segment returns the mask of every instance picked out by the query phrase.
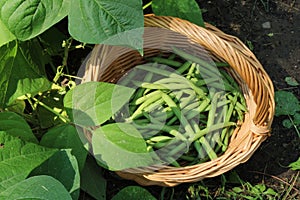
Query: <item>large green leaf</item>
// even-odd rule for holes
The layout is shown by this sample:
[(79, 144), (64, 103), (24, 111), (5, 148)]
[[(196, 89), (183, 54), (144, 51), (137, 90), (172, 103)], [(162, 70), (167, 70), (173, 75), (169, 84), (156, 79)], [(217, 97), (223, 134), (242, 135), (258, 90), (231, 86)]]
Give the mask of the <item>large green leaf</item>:
[(113, 197), (112, 200), (129, 200), (127, 199), (134, 200), (142, 200), (140, 199), (147, 200), (156, 200), (156, 199), (150, 192), (143, 188), (139, 186), (128, 186), (124, 188)]
[(128, 103), (129, 100), (134, 91), (134, 89), (110, 83), (102, 82), (89, 82), (77, 86), (72, 90), (67, 93), (64, 99), (64, 105), (70, 117), (74, 123), (79, 125), (86, 126), (93, 126), (101, 124), (107, 120), (125, 104)]
[(142, 1), (140, 0), (72, 0), (72, 8), (69, 14), (69, 32), (77, 40), (88, 43), (103, 43), (115, 45), (123, 45), (132, 47), (141, 50), (142, 48), (143, 23), (144, 23), (142, 7)]
[(178, 17), (187, 20), (196, 24), (200, 26), (204, 27), (204, 22), (202, 16), (201, 11), (196, 1), (194, 0), (153, 0), (152, 2), (152, 6), (153, 12), (157, 15)]
[(15, 113), (11, 112), (0, 112), (0, 131), (4, 131), (7, 133), (8, 133), (13, 136), (18, 137), (25, 141), (36, 143), (38, 143), (37, 139), (36, 138), (32, 132), (30, 127), (27, 123), (22, 117)]
[(276, 105), (275, 114), (276, 116), (285, 115), (293, 115), (298, 111), (300, 111), (300, 103), (296, 96), (291, 92), (285, 91), (276, 91), (275, 94), (275, 99)]
[(89, 156), (86, 162), (83, 170), (81, 173), (81, 189), (87, 193), (91, 196), (98, 200), (106, 200), (106, 180), (102, 175), (103, 170), (100, 166), (99, 167), (93, 158)]
[(0, 151), (0, 191), (3, 191), (8, 188), (14, 185), (23, 180), (28, 176), (31, 171), (42, 163), (54, 154), (58, 150), (54, 149), (51, 149), (44, 147), (31, 143), (25, 142), (18, 138), (12, 136), (0, 130), (0, 142), (1, 146)]
[(14, 35), (8, 30), (1, 20), (0, 21), (0, 47), (5, 44), (15, 39), (16, 39)]
[(112, 170), (120, 170), (134, 167), (147, 166), (153, 164), (152, 158), (150, 154), (147, 150), (146, 142), (144, 140), (142, 136), (136, 128), (132, 125), (125, 123), (112, 123), (99, 128), (93, 131), (92, 142), (94, 156), (101, 165), (106, 167)]
[(67, 149), (66, 150), (62, 150), (58, 152), (55, 154), (40, 166), (33, 171), (30, 175), (31, 176), (43, 175), (47, 175), (51, 176), (61, 182), (69, 192), (74, 200), (78, 199), (80, 190), (80, 177), (77, 160), (76, 159), (71, 153), (71, 150)]
[(65, 17), (69, 13), (70, 0), (26, 0), (28, 1), (20, 0), (0, 0), (0, 18), (9, 30), (20, 40), (27, 40), (32, 38), (38, 35), (43, 32), (56, 23)]
[(0, 108), (5, 107), (11, 103), (16, 99), (21, 96), (28, 93), (34, 95), (40, 92), (47, 90), (51, 87), (50, 83), (38, 68), (38, 67), (34, 65), (30, 59), (24, 54), (23, 49), (21, 49), (16, 41), (13, 41), (5, 45), (0, 48), (0, 103)]
[(36, 200), (72, 200), (71, 196), (61, 183), (57, 180), (52, 177), (48, 176), (36, 176), (22, 181), (16, 184), (5, 191), (1, 192), (0, 193), (0, 199), (3, 200), (13, 200), (17, 199)]
[(86, 159), (87, 153), (86, 149), (84, 148), (79, 136), (77, 130), (74, 126), (67, 124), (64, 125), (55, 127), (49, 130), (48, 131), (42, 138), (40, 144), (44, 146), (49, 147), (63, 149), (72, 149), (72, 153), (77, 159), (80, 171), (82, 169), (83, 169), (84, 164)]

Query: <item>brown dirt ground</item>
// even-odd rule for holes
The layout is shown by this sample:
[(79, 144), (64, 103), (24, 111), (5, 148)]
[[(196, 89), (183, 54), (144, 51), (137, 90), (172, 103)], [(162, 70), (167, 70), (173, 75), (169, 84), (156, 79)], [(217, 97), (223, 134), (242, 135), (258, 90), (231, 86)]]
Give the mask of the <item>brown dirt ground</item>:
[[(262, 64), (272, 80), (276, 91), (284, 89), (294, 92), (300, 100), (300, 88), (289, 89), (289, 86), (285, 83), (284, 78), (290, 76), (294, 78), (299, 82), (300, 76), (300, 1), (284, 0), (272, 1), (260, 0), (246, 1), (240, 0), (236, 1), (232, 0), (225, 0), (221, 1), (199, 1), (200, 7), (207, 11), (203, 13), (204, 20), (214, 25), (226, 33), (236, 36), (243, 42), (251, 41), (254, 47), (253, 51)], [(284, 128), (281, 124), (282, 118), (275, 118), (272, 127), (272, 134), (261, 146), (255, 153), (248, 162), (237, 167), (236, 170), (243, 180), (249, 181), (253, 184), (262, 181), (271, 187), (279, 191), (283, 189), (284, 181), (289, 183), (298, 172), (289, 170), (287, 166), (298, 158), (300, 154), (300, 142), (295, 130)], [(271, 28), (267, 29), (262, 28), (262, 24), (266, 22), (271, 22)], [(300, 178), (295, 183), (294, 187), (300, 189)], [(273, 33), (272, 37), (267, 36), (269, 33)]]

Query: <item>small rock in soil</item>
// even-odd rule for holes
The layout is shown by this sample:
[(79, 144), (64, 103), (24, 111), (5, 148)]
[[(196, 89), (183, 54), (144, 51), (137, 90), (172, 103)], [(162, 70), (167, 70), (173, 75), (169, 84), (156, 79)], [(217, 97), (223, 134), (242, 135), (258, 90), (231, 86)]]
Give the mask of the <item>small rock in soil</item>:
[(268, 20), (266, 23), (265, 21), (262, 25), (262, 28), (266, 29), (270, 29), (271, 28), (271, 24)]

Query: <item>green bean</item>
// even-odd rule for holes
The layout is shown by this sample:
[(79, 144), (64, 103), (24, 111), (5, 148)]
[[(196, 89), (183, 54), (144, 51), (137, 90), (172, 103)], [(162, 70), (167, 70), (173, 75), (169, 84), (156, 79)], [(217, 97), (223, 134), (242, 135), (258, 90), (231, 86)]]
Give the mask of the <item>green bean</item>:
[[(187, 81), (187, 79), (181, 76), (177, 76), (179, 77), (168, 77), (160, 79), (154, 82), (156, 84), (167, 84), (165, 83), (169, 84), (173, 83), (178, 84), (182, 84), (186, 81)], [(185, 82), (187, 83), (189, 82)]]
[(128, 72), (124, 75), (123, 76), (119, 82), (118, 83), (119, 85), (128, 86), (128, 85), (133, 77), (137, 75), (136, 71), (135, 73), (136, 70), (134, 69)]
[(217, 101), (219, 98), (221, 94), (222, 93), (219, 92), (215, 93), (215, 94), (212, 99), (211, 106), (211, 108), (208, 114), (207, 125), (207, 127), (210, 127), (214, 122), (215, 115), (216, 113), (217, 105)]
[(200, 65), (209, 70), (209, 69), (213, 69), (214, 67), (214, 66), (206, 61), (205, 61), (200, 58), (185, 52), (185, 51), (179, 49), (179, 48), (174, 47), (172, 48), (174, 53), (186, 60), (200, 64)]
[(186, 106), (185, 107), (181, 107), (182, 113), (185, 114), (190, 111), (194, 110), (200, 106), (200, 101), (195, 101), (197, 102), (192, 102)]
[(133, 102), (133, 105), (138, 105), (144, 102), (149, 98), (153, 96), (155, 96), (161, 93), (161, 91), (157, 90), (155, 91), (154, 91), (150, 93), (149, 93), (146, 95), (140, 97)]
[(154, 67), (147, 65), (139, 65), (137, 66), (136, 67), (136, 68), (144, 70), (150, 72), (160, 75), (167, 77), (181, 77), (180, 75), (176, 74), (176, 73), (175, 69), (174, 71), (170, 71), (155, 67)]
[[(222, 135), (223, 131), (227, 129), (225, 128), (221, 129), (223, 130), (218, 130), (212, 133), (212, 139), (211, 137), (212, 141), (210, 142), (215, 142), (217, 143), (217, 147), (215, 147), (215, 152), (217, 152), (221, 149), (223, 145), (222, 140), (223, 142)], [(226, 116), (227, 109), (227, 105), (225, 105), (223, 106), (221, 111), (218, 111), (218, 115), (217, 116), (215, 124), (216, 123), (222, 123), (226, 122), (226, 119), (227, 115)], [(228, 122), (229, 122), (229, 120), (227, 121)]]
[(187, 74), (186, 78), (189, 79), (190, 79), (193, 74), (193, 72), (194, 72), (196, 67), (196, 63), (192, 63), (190, 68)]
[(191, 156), (183, 155), (179, 157), (181, 158), (179, 159), (181, 159), (191, 162), (195, 160), (195, 158)]
[(181, 66), (183, 64), (181, 63), (180, 62), (169, 59), (164, 58), (160, 57), (150, 57), (152, 58), (148, 58), (148, 60), (159, 63), (160, 64), (162, 64), (170, 66), (177, 68)]
[(181, 142), (180, 144), (176, 144), (178, 145), (170, 151), (168, 152), (167, 157), (171, 157), (175, 155), (178, 155), (183, 153), (187, 153), (189, 149), (189, 146), (187, 142)]
[(174, 125), (172, 124), (178, 120), (177, 116), (173, 116), (170, 120), (168, 120), (166, 124), (170, 126), (170, 125)]
[(197, 93), (195, 94), (198, 94), (200, 98), (203, 98), (205, 95), (204, 91), (200, 88), (195, 85), (194, 84), (193, 82), (189, 81), (189, 84), (192, 89)]
[(213, 160), (217, 158), (218, 157), (208, 142), (205, 137), (201, 137), (199, 140), (199, 141), (202, 145), (202, 146), (208, 155), (211, 160)]
[(184, 64), (179, 67), (176, 71), (181, 74), (184, 72), (188, 69), (189, 69), (192, 63), (193, 62), (188, 61), (187, 60)]
[(196, 139), (193, 143), (193, 145), (196, 150), (198, 154), (198, 158), (204, 158), (205, 156), (202, 148), (201, 147), (201, 143), (200, 145), (199, 138), (197, 141)]
[(154, 130), (162, 131), (166, 132), (182, 141), (186, 141), (187, 140), (178, 130), (177, 132), (178, 127), (174, 126), (169, 126), (161, 124), (150, 124), (146, 127)]
[[(181, 84), (180, 83), (176, 84), (172, 83), (173, 84), (165, 84), (147, 83), (145, 82), (141, 84), (141, 87), (148, 89), (161, 90), (173, 90), (186, 89), (190, 86), (189, 85)], [(132, 81), (136, 84), (140, 84), (136, 81)]]
[(233, 87), (225, 81), (221, 82), (218, 82), (214, 81), (216, 82), (211, 82), (208, 84), (206, 84), (210, 87), (213, 87), (217, 89), (219, 89), (227, 91), (233, 91), (236, 89)]
[(137, 119), (132, 121), (134, 122), (134, 123), (138, 125), (144, 125), (148, 123), (149, 123), (151, 122), (147, 119)]
[(165, 108), (164, 108), (161, 110), (156, 110), (152, 111), (150, 116), (156, 118), (156, 119), (165, 118), (169, 118), (173, 116), (174, 114), (171, 109), (172, 108), (167, 107)]
[(143, 109), (152, 103), (160, 99), (161, 98), (160, 94), (153, 96), (149, 98), (140, 105), (131, 116), (130, 119), (134, 119), (138, 116), (142, 114)]
[(157, 142), (151, 145), (151, 146), (156, 149), (160, 149), (166, 146), (168, 142)]
[(180, 165), (176, 160), (168, 158), (169, 157), (163, 158), (166, 159), (168, 163), (169, 163), (175, 167), (180, 167)]
[(181, 123), (184, 127), (186, 131), (186, 132), (190, 133), (193, 133), (193, 129), (191, 127), (189, 123), (186, 119), (182, 114), (180, 110), (172, 99), (167, 95), (163, 93), (161, 97), (162, 97), (168, 106), (172, 109), (174, 113), (180, 121)]
[(176, 58), (176, 54), (172, 54), (167, 58), (170, 60), (174, 60)]
[(164, 101), (163, 99), (158, 99), (160, 100), (156, 101), (153, 103), (144, 108), (144, 111), (149, 113), (155, 110), (156, 109), (157, 109), (163, 105)]
[(212, 78), (208, 78), (196, 81), (195, 84), (195, 85), (199, 87), (204, 85), (208, 85), (212, 83), (213, 82), (217, 81), (221, 78), (213, 77)]
[[(136, 100), (136, 99), (140, 98), (143, 94), (145, 90), (144, 88), (139, 87), (135, 93), (135, 95), (133, 99), (132, 98), (131, 102), (135, 102)], [(152, 78), (153, 74), (151, 73), (147, 73), (144, 79), (144, 81), (150, 82)], [(130, 113), (131, 114), (134, 112), (132, 111), (136, 109), (136, 106), (131, 106), (130, 111), (129, 109)]]
[(156, 136), (149, 139), (149, 140), (153, 142), (164, 142), (172, 140), (174, 138), (167, 136)]
[(227, 63), (223, 62), (214, 62), (217, 67), (228, 67), (231, 66)]
[(205, 127), (207, 128), (201, 130), (197, 132), (196, 133), (193, 138), (195, 140), (205, 135), (210, 132), (220, 129), (225, 128), (223, 127), (234, 126), (237, 124), (234, 122), (223, 122), (225, 123), (214, 124), (209, 127)]
[(203, 78), (216, 77), (220, 77), (218, 70), (215, 66), (211, 65), (210, 65), (208, 69), (207, 66), (204, 66), (198, 63), (196, 63), (196, 69), (197, 73), (199, 70), (199, 75), (197, 76)]
[(231, 85), (237, 90), (240, 91), (240, 88), (236, 82), (233, 78), (233, 77), (229, 75), (226, 71), (221, 69), (220, 72), (226, 81)]
[(245, 112), (247, 112), (247, 108), (245, 104), (243, 104), (236, 100), (238, 99), (235, 99), (239, 97), (239, 93), (235, 93), (234, 95), (236, 96), (233, 96), (229, 94), (227, 94), (227, 98), (233, 102), (234, 102), (235, 106), (236, 106), (235, 108)]
[[(227, 112), (226, 116), (225, 121), (229, 121), (233, 113), (233, 111), (236, 105), (238, 96), (236, 95), (232, 98), (230, 98), (231, 101), (228, 109)], [(227, 97), (229, 98), (229, 96), (227, 93)]]

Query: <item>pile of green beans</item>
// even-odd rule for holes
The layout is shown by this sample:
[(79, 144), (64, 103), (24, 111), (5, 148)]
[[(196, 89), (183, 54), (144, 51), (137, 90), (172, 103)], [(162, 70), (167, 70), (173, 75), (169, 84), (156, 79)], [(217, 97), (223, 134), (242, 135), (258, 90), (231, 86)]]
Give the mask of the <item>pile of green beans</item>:
[(146, 58), (146, 63), (135, 67), (134, 70), (118, 83), (120, 84), (136, 88), (136, 90), (129, 102), (128, 108), (119, 112), (116, 117), (123, 120), (124, 122), (133, 124), (142, 134), (148, 146), (148, 152), (156, 152), (160, 159), (176, 167), (191, 165), (213, 160), (225, 152), (229, 144), (230, 138), (233, 132), (242, 120), (247, 109), (244, 97), (237, 83), (227, 72), (229, 64), (220, 62), (208, 62), (196, 56), (189, 54), (182, 50), (174, 48), (172, 54), (165, 56), (161, 56)]

